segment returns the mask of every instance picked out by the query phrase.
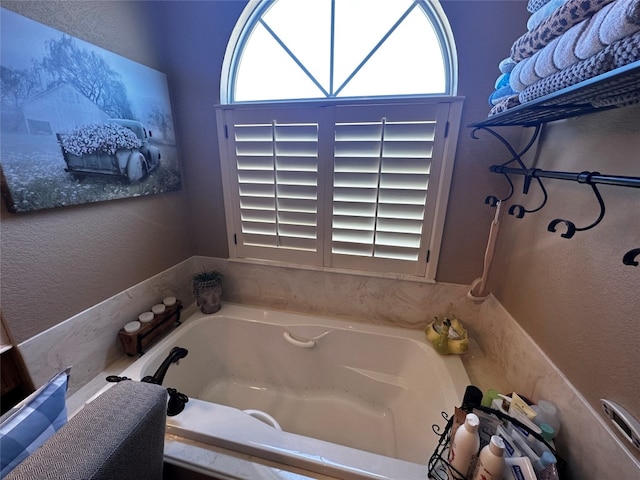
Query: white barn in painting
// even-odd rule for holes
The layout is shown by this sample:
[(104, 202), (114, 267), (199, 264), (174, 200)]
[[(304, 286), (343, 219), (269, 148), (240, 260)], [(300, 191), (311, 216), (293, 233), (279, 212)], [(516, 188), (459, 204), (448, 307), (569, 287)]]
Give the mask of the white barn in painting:
[(37, 95), (30, 99), (23, 107), (22, 112), (25, 126), (28, 133), (39, 134), (67, 133), (76, 128), (91, 123), (102, 123), (110, 117), (99, 108), (89, 99), (69, 83), (64, 83)]

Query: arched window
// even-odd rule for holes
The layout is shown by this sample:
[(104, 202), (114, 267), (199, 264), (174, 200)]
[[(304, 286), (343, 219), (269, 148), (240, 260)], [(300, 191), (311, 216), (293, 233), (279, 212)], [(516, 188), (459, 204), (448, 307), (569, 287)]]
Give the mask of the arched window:
[(251, 2), (238, 23), (230, 42), (223, 74), (221, 103), (323, 98), (420, 95), (456, 95), (457, 65), (454, 42), (447, 21), (438, 3), (424, 0), (268, 0)]
[(249, 2), (237, 24), (227, 48), (221, 79), (221, 104), (217, 108), (217, 116), (230, 256), (313, 266), (435, 278), (461, 111), (461, 99), (456, 96), (457, 68), (454, 42), (441, 6), (434, 0), (264, 0)]

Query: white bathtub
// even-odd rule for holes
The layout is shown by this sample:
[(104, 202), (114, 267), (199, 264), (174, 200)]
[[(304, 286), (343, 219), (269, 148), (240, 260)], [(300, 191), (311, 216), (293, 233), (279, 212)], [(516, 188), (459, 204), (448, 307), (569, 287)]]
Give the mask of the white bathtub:
[[(469, 379), (458, 356), (441, 357), (426, 343), (423, 331), (379, 326), (230, 305), (226, 305), (215, 315), (195, 314), (121, 374), (136, 380), (153, 374), (174, 345), (188, 349), (188, 355), (170, 367), (163, 383), (189, 396), (190, 400), (181, 414), (167, 419), (167, 432), (195, 440), (343, 479), (364, 479), (423, 480), (427, 478), (427, 462), (438, 441), (431, 425), (443, 423), (441, 411), (450, 412), (460, 403)], [(267, 423), (273, 418), (282, 431)], [(251, 415), (244, 410), (258, 410)]]

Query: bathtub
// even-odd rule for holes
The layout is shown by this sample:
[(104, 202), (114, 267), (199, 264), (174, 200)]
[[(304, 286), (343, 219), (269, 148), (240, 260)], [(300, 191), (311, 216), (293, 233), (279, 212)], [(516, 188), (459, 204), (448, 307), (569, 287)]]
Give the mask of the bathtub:
[(227, 304), (213, 316), (197, 312), (121, 374), (136, 380), (154, 373), (175, 345), (188, 349), (188, 355), (168, 368), (163, 384), (187, 395), (189, 400), (181, 414), (167, 418), (167, 433), (342, 479), (364, 479), (423, 480), (427, 478), (427, 462), (439, 439), (432, 431), (432, 424), (443, 425), (442, 412), (452, 412), (454, 406), (459, 405), (469, 380), (458, 356), (439, 356), (426, 341), (422, 331), (266, 310)]

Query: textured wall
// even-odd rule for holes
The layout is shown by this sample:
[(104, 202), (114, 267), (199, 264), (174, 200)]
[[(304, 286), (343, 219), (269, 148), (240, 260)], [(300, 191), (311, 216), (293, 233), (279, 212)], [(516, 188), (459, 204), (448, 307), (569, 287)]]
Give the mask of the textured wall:
[[(16, 215), (8, 213), (3, 202), (1, 213), (1, 295), (3, 316), (16, 340), (20, 342), (181, 261), (190, 256), (190, 243), (185, 215), (186, 205), (184, 191), (171, 194), (57, 209)], [(20, 2), (3, 1), (1, 6), (153, 68), (160, 70), (162, 51), (153, 41), (153, 25), (145, 9), (153, 5), (138, 2), (82, 1), (62, 2), (58, 1)]]
[[(577, 232), (572, 239), (561, 238), (562, 226), (557, 233), (547, 232), (547, 224), (555, 218), (564, 218), (575, 222), (578, 227), (591, 224), (599, 214), (598, 204), (589, 186), (566, 181), (548, 180), (544, 182), (549, 192), (549, 203), (543, 210), (519, 220), (503, 216), (493, 279), (493, 290), (501, 302), (599, 412), (599, 398), (613, 399), (640, 419), (640, 381), (637, 373), (640, 303), (640, 267), (622, 265), (622, 256), (629, 250), (640, 247), (640, 195), (637, 189), (608, 186), (599, 186), (606, 205), (606, 214), (601, 224), (590, 231)], [(640, 107), (630, 107), (550, 124), (543, 134), (537, 168), (574, 172), (599, 171), (604, 174), (636, 176), (640, 175)], [(540, 199), (533, 186), (529, 198), (519, 194), (517, 200), (533, 207)]]
[[(499, 185), (499, 180), (486, 175), (487, 167), (502, 154), (501, 147), (491, 142), (481, 142), (472, 139), (467, 124), (486, 116), (489, 108), (487, 99), (499, 74), (497, 64), (507, 55), (511, 42), (520, 34), (526, 23), (526, 1), (483, 1), (480, 9), (477, 1), (445, 1), (441, 4), (449, 19), (456, 41), (459, 59), (459, 95), (465, 97), (461, 129), (453, 175), (448, 214), (446, 219), (443, 248), (437, 277), (438, 281), (467, 284), (481, 273), (486, 235), (494, 212), (484, 204), (485, 195), (495, 189), (490, 184)], [(182, 147), (190, 160), (185, 166), (185, 174), (189, 188), (190, 215), (193, 219), (195, 255), (228, 257), (217, 139), (213, 105), (219, 102), (219, 83), (222, 63), (229, 36), (246, 2), (239, 1), (161, 2), (165, 22), (163, 28), (171, 42), (166, 45), (170, 63), (167, 72), (171, 81), (181, 131)], [(515, 128), (510, 133), (519, 137), (521, 129)]]

